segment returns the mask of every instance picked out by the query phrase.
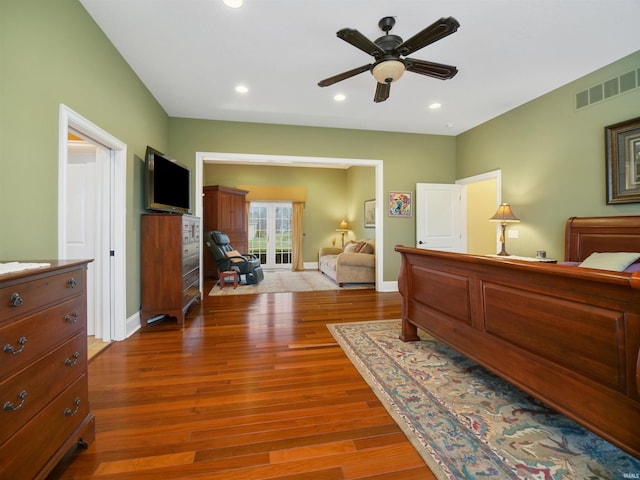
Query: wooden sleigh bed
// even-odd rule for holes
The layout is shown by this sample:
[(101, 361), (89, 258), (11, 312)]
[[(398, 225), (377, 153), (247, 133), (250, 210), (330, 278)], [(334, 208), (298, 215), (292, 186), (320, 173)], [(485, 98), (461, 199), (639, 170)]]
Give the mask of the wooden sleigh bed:
[[(398, 288), (403, 298), (401, 340), (418, 341), (418, 327), (636, 457), (640, 458), (640, 273), (618, 272), (484, 256), (452, 253), (395, 246), (402, 257)], [(608, 217), (571, 218), (567, 221), (565, 239), (565, 262), (581, 262), (594, 252), (640, 252), (640, 216)]]

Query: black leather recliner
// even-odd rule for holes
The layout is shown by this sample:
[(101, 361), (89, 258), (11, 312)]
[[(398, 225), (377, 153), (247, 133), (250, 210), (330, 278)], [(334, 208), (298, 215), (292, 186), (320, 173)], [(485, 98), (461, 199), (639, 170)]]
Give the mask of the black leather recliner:
[(220, 272), (231, 270), (238, 271), (240, 282), (247, 284), (257, 284), (265, 278), (260, 264), (260, 260), (256, 255), (246, 253), (229, 255), (228, 252), (235, 252), (235, 250), (230, 244), (230, 239), (225, 233), (218, 231), (209, 231), (204, 242), (213, 256), (218, 268)]

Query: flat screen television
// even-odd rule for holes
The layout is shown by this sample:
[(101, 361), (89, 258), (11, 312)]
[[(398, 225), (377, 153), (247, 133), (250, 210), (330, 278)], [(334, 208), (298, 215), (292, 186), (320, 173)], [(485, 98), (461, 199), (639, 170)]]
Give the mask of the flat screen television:
[(145, 164), (146, 190), (146, 208), (150, 210), (186, 214), (191, 214), (191, 172), (189, 168), (148, 146), (146, 152)]

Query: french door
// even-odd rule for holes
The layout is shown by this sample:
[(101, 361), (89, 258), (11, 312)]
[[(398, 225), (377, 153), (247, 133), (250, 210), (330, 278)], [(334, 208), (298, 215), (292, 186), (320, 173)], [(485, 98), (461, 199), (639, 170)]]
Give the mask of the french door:
[(259, 257), (263, 268), (290, 268), (292, 260), (292, 204), (288, 202), (251, 202), (249, 213), (249, 252)]

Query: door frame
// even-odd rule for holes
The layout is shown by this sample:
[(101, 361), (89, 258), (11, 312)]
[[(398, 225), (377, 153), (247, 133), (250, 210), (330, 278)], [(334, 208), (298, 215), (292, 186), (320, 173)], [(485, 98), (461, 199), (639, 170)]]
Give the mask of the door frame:
[[(384, 250), (383, 245), (384, 220), (380, 204), (385, 197), (383, 191), (383, 161), (372, 159), (355, 159), (341, 158), (251, 154), (226, 153), (218, 152), (196, 152), (194, 185), (196, 196), (195, 215), (201, 218), (203, 209), (201, 195), (203, 184), (203, 172), (205, 163), (228, 163), (240, 165), (286, 165), (302, 167), (347, 168), (351, 166), (369, 166), (375, 168), (375, 194), (376, 204), (375, 215), (376, 227), (375, 231), (376, 253), (376, 291), (397, 291), (397, 281), (383, 281)], [(200, 284), (203, 285), (202, 270)]]
[[(58, 257), (65, 260), (66, 230), (68, 221), (66, 213), (66, 197), (67, 183), (66, 166), (68, 162), (68, 137), (70, 129), (78, 132), (90, 140), (111, 150), (111, 160), (113, 164), (113, 176), (102, 181), (110, 183), (111, 193), (111, 204), (101, 206), (109, 210), (110, 226), (109, 231), (103, 232), (104, 237), (98, 242), (104, 245), (108, 245), (111, 252), (108, 272), (97, 272), (97, 278), (109, 285), (96, 285), (94, 294), (100, 293), (103, 304), (111, 306), (110, 320), (107, 327), (112, 337), (104, 340), (122, 340), (127, 337), (126, 296), (126, 170), (127, 145), (122, 142), (71, 109), (62, 103), (59, 109), (58, 182)], [(103, 330), (108, 330), (106, 325)]]
[[(456, 180), (455, 184), (460, 184), (465, 187), (470, 184), (481, 182), (486, 180), (495, 179), (496, 183), (496, 209), (502, 202), (501, 192), (502, 190), (502, 180), (501, 169), (495, 170), (472, 176)], [(498, 252), (500, 248), (499, 236), (500, 234), (500, 226), (499, 222), (496, 222), (496, 241)]]

